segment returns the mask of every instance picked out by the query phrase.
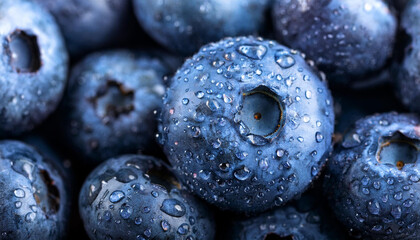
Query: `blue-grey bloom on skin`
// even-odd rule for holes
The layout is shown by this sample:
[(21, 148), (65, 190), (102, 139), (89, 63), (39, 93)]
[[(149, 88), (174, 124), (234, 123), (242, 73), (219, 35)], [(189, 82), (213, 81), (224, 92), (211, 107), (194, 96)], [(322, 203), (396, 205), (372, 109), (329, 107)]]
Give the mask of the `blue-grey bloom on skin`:
[(1, 43), (0, 50), (0, 136), (6, 136), (17, 135), (32, 129), (46, 119), (49, 114), (54, 111), (62, 96), (66, 82), (68, 67), (68, 57), (62, 36), (52, 16), (35, 3), (27, 0), (5, 0), (0, 3), (0, 39)]
[(379, 114), (363, 118), (356, 122), (355, 126), (344, 138), (343, 142), (337, 146), (328, 162), (324, 185), (331, 209), (335, 212), (336, 216), (346, 227), (351, 234), (362, 239), (416, 239), (419, 234), (419, 214), (417, 210), (420, 206), (420, 187), (418, 183), (420, 179), (420, 170), (417, 162), (420, 155), (420, 118), (414, 114), (399, 114), (393, 113)]
[(69, 197), (64, 179), (59, 170), (32, 147), (21, 142), (15, 141), (0, 141), (0, 222), (0, 239), (57, 240), (63, 239), (67, 234), (70, 209), (69, 206)]
[(61, 128), (70, 146), (84, 159), (91, 163), (96, 164), (107, 159), (118, 155), (143, 151), (154, 146), (156, 129), (156, 117), (155, 112), (161, 108), (164, 91), (163, 78), (171, 73), (171, 67), (162, 59), (170, 57), (162, 53), (133, 52), (126, 50), (115, 50), (106, 52), (101, 52), (90, 55), (74, 67), (72, 71), (61, 114), (62, 121)]
[(162, 161), (154, 158), (142, 155), (126, 155), (110, 159), (98, 166), (87, 178), (81, 190), (79, 201), (79, 211), (90, 239), (95, 240), (110, 238), (115, 239), (149, 239), (212, 240), (214, 235), (214, 221), (211, 213), (203, 203), (196, 199), (183, 188), (172, 174), (169, 167)]
[(219, 42), (203, 46), (199, 52), (185, 62), (175, 75), (165, 97), (159, 138), (164, 147), (165, 152), (180, 179), (196, 194), (219, 207), (226, 210), (248, 213), (261, 212), (275, 206), (280, 206), (302, 193), (319, 173), (331, 148), (331, 140), (334, 129), (334, 117), (332, 97), (326, 83), (314, 68), (307, 64), (300, 53), (274, 42), (252, 37), (226, 38)]
[(193, 1), (189, 0), (173, 1), (139, 0), (133, 0), (135, 11), (140, 23), (147, 32), (158, 42), (167, 48), (175, 52), (185, 55), (189, 55), (195, 53), (202, 45), (228, 37), (257, 34), (262, 32), (265, 22), (266, 12), (271, 4), (271, 0), (231, 0), (227, 1), (213, 0), (197, 0)]
[(276, 36), (279, 41), (306, 54), (308, 58), (314, 60), (319, 68), (327, 74), (329, 80), (342, 83), (348, 82), (351, 76), (358, 76), (378, 70), (383, 66), (392, 53), (397, 27), (397, 20), (386, 3), (381, 0), (325, 0), (311, 1), (289, 0), (275, 0), (273, 8), (273, 18)]

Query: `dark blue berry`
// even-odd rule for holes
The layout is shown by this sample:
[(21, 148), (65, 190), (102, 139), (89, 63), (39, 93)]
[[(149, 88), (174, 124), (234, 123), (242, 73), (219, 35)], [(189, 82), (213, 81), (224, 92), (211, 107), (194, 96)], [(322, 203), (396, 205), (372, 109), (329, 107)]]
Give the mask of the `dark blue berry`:
[(69, 51), (72, 55), (77, 56), (81, 55), (93, 50), (97, 50), (112, 45), (128, 36), (127, 32), (132, 31), (129, 27), (130, 22), (131, 4), (129, 0), (64, 0), (34, 0), (47, 9), (55, 18), (60, 27), (66, 42)]
[(64, 180), (58, 169), (53, 166), (52, 163), (45, 159), (33, 148), (23, 143), (16, 141), (0, 141), (0, 232), (0, 239), (31, 239), (35, 240), (42, 239), (62, 239), (66, 236), (67, 224), (69, 216), (69, 197), (66, 190)]
[(192, 54), (198, 50), (202, 45), (228, 37), (255, 34), (261, 31), (264, 25), (265, 13), (270, 4), (271, 0), (232, 0), (226, 1), (210, 0), (198, 0), (192, 1), (188, 0), (174, 1), (138, 0), (133, 0), (135, 11), (140, 23), (147, 32), (157, 41), (169, 49), (181, 54), (187, 55)]
[(32, 129), (43, 121), (56, 107), (61, 98), (65, 86), (68, 66), (68, 58), (62, 37), (53, 17), (32, 1), (22, 0), (3, 0), (0, 5), (0, 90), (0, 136), (6, 136), (17, 135)]
[(346, 135), (343, 141), (335, 150), (331, 159), (328, 164), (325, 186), (325, 190), (331, 207), (342, 222), (354, 236), (364, 239), (416, 239), (419, 233), (419, 221), (420, 217), (416, 210), (420, 207), (418, 199), (420, 190), (418, 184), (420, 177), (417, 161), (420, 154), (420, 119), (417, 115), (388, 113), (371, 116), (360, 120), (355, 124), (355, 128)]
[(322, 194), (322, 189), (315, 188), (305, 194), (298, 200), (292, 202), (281, 208), (250, 218), (244, 220), (242, 219), (235, 221), (231, 224), (232, 232), (224, 239), (237, 240), (286, 240), (305, 239), (328, 240), (339, 239), (343, 240), (347, 238), (342, 226), (338, 224), (323, 201)]
[(165, 163), (153, 158), (140, 155), (127, 155), (108, 160), (95, 169), (87, 178), (81, 190), (79, 201), (79, 209), (90, 239), (173, 239), (198, 240), (213, 239), (214, 233), (214, 227), (211, 214), (204, 205), (186, 192), (169, 170)]
[(334, 115), (331, 96), (325, 82), (321, 80), (316, 71), (307, 64), (300, 53), (271, 41), (250, 37), (228, 38), (216, 43), (206, 45), (180, 68), (174, 77), (165, 97), (159, 138), (167, 155), (180, 179), (196, 194), (223, 209), (244, 212), (260, 212), (285, 203), (303, 192), (320, 171), (325, 161), (325, 154), (329, 152), (333, 130)]
[(397, 77), (395, 77), (398, 95), (403, 104), (407, 106), (412, 111), (420, 113), (420, 105), (418, 104), (420, 100), (420, 73), (419, 69), (420, 61), (420, 31), (419, 27), (420, 13), (419, 9), (420, 5), (420, 0), (413, 0), (408, 4), (406, 9), (402, 14), (401, 25), (405, 38), (405, 45), (403, 51), (403, 60), (398, 69)]
[(162, 59), (157, 54), (137, 53), (126, 51), (111, 51), (90, 55), (75, 67), (72, 71), (67, 94), (64, 101), (65, 105), (62, 112), (63, 121), (61, 125), (65, 136), (73, 148), (83, 157), (88, 159), (93, 163), (97, 163), (111, 157), (126, 153), (133, 153), (146, 150), (154, 145), (156, 125), (156, 118), (154, 112), (161, 107), (161, 98), (164, 92), (163, 77), (170, 73), (170, 69)]
[(397, 20), (391, 13), (387, 5), (381, 0), (327, 0), (311, 1), (289, 0), (274, 0), (273, 15), (276, 35), (279, 40), (291, 47), (302, 51), (333, 79), (337, 81), (343, 81), (343, 77), (357, 76), (380, 69), (392, 53), (397, 24)]

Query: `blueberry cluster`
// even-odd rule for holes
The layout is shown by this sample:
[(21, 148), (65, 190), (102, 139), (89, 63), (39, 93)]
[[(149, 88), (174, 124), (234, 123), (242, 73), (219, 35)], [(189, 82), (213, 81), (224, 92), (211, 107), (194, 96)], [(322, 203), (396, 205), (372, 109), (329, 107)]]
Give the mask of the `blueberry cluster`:
[(148, 240), (276, 240), (419, 239), (420, 229), (420, 127), (420, 0), (99, 0), (0, 0), (0, 240), (121, 239)]

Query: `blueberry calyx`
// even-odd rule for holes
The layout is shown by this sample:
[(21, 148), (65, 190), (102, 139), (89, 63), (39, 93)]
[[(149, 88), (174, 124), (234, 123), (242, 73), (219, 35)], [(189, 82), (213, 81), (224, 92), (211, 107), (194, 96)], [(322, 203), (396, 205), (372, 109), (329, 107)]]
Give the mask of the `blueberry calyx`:
[[(39, 204), (46, 215), (48, 218), (48, 214), (54, 214), (58, 212), (59, 211), (60, 203), (60, 194), (58, 189), (54, 182), (54, 181), (46, 170), (40, 170), (40, 175), (42, 180), (46, 186), (48, 195), (43, 198), (39, 197), (35, 191), (34, 196), (34, 197), (38, 204)], [(48, 199), (43, 199), (46, 198)]]
[(410, 164), (415, 164), (417, 160), (420, 153), (420, 140), (410, 138), (399, 132), (395, 132), (391, 137), (383, 137), (380, 141), (380, 146), (378, 150), (376, 155), (378, 162), (396, 167), (401, 171), (405, 165)]
[(29, 34), (24, 31), (17, 29), (8, 36), (7, 35), (7, 40), (6, 51), (10, 58), (10, 64), (14, 70), (18, 73), (35, 73), (40, 69), (41, 65), (40, 52), (39, 47), (37, 41), (37, 36)]
[(98, 91), (95, 97), (89, 100), (95, 106), (96, 114), (106, 122), (107, 122), (111, 119), (117, 119), (122, 115), (129, 114), (134, 108), (134, 91), (130, 89), (125, 88), (123, 84), (113, 80), (108, 80), (106, 85)]
[[(241, 108), (236, 115), (235, 119), (239, 124), (239, 128), (241, 135), (251, 140), (256, 138), (266, 140), (261, 142), (268, 143), (277, 136), (279, 131), (282, 127), (284, 122), (284, 109), (277, 95), (266, 86), (260, 86), (250, 91), (242, 94), (242, 101)], [(252, 141), (251, 141), (251, 143), (257, 143)]]

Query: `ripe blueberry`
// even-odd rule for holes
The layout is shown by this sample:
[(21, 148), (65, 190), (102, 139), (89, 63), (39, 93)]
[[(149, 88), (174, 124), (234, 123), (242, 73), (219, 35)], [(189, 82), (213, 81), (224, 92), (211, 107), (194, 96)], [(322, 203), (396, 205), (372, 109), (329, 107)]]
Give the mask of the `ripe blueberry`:
[(166, 154), (180, 179), (196, 194), (221, 208), (248, 213), (264, 211), (272, 207), (281, 205), (302, 193), (319, 173), (325, 161), (325, 155), (330, 151), (334, 119), (331, 96), (326, 84), (314, 69), (309, 66), (298, 52), (271, 41), (250, 37), (226, 38), (219, 42), (204, 46), (196, 55), (186, 61), (175, 75), (165, 97), (159, 139), (163, 143)]

